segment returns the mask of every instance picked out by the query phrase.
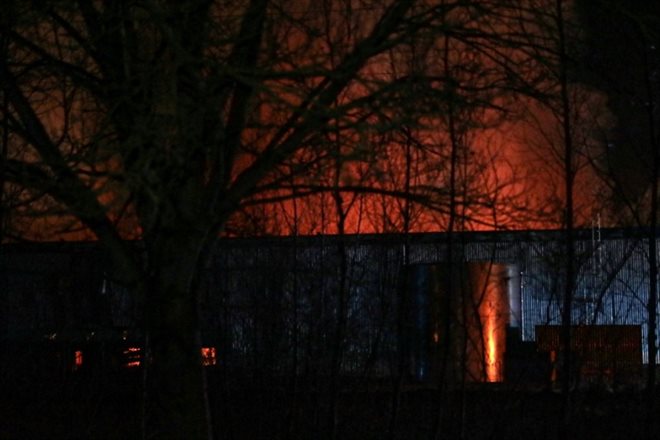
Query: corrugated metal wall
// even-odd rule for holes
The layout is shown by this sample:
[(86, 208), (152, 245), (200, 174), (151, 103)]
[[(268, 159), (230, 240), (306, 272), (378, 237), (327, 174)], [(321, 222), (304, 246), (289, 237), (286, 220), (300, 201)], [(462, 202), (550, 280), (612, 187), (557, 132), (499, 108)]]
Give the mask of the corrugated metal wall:
[[(402, 304), (403, 264), (445, 263), (447, 259), (447, 236), (442, 234), (331, 237), (327, 236), (221, 240), (202, 282), (205, 337), (226, 348), (225, 356), (233, 356), (237, 363), (266, 364), (274, 370), (292, 368), (313, 370), (326, 368), (336, 339), (339, 305), (341, 251), (346, 252), (345, 309), (345, 343), (341, 348), (344, 368), (351, 372), (390, 373), (396, 364), (398, 310)], [(110, 308), (101, 325), (128, 327), (137, 325), (136, 306), (126, 290), (104, 279), (103, 259), (89, 246), (66, 245), (66, 250), (55, 250), (57, 245), (50, 244), (47, 251), (38, 246), (3, 246), (0, 250), (0, 288), (3, 294), (0, 311), (4, 337), (12, 337), (36, 329), (58, 326), (99, 326), (99, 309), (104, 304)], [(574, 324), (642, 324), (644, 361), (646, 361), (648, 276), (645, 240), (634, 230), (604, 230), (597, 240), (591, 230), (578, 232), (576, 263), (578, 274), (573, 313)], [(455, 262), (488, 261), (513, 265), (521, 272), (522, 336), (525, 341), (534, 341), (536, 324), (560, 324), (563, 262), (562, 237), (560, 232), (457, 233), (452, 239)]]
[[(263, 306), (290, 324), (287, 332), (297, 331), (299, 337), (310, 337), (316, 326), (326, 329), (316, 342), (323, 345), (336, 320), (336, 292), (338, 287), (339, 239), (335, 237), (280, 239), (266, 241), (238, 240), (221, 243), (209, 272), (207, 319), (211, 326), (220, 325), (222, 315), (213, 303), (221, 298), (233, 321), (226, 327), (236, 334), (235, 344), (248, 344), (246, 336)], [(396, 345), (395, 324), (405, 251), (410, 264), (445, 263), (447, 258), (447, 236), (437, 235), (347, 237), (343, 240), (348, 260), (349, 334), (347, 352), (358, 356), (368, 356), (375, 343), (391, 347)], [(623, 238), (620, 233), (603, 236), (600, 240), (592, 239), (590, 231), (583, 231), (577, 242), (577, 278), (573, 312), (573, 324), (638, 324), (643, 326), (643, 345), (646, 354), (647, 322), (648, 268), (645, 239), (632, 237)], [(536, 324), (561, 324), (564, 255), (560, 233), (488, 233), (458, 235), (454, 243), (454, 254), (458, 262), (485, 261), (515, 265), (520, 271), (522, 310), (522, 338), (527, 341), (534, 341)], [(276, 296), (278, 305), (274, 310), (272, 302)]]

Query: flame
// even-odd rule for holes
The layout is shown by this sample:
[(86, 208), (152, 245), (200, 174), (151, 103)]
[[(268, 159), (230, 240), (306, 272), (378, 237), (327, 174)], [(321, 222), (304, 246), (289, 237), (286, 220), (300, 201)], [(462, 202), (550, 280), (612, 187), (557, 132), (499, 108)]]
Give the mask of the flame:
[(499, 278), (501, 267), (492, 266), (488, 268), (487, 272), (484, 276), (484, 288), (479, 309), (479, 316), (482, 327), (482, 348), (483, 376), (486, 382), (502, 382), (504, 378), (504, 364), (503, 360), (506, 341), (506, 326), (505, 319), (508, 309), (507, 297)]
[(125, 368), (132, 368), (139, 367), (141, 363), (141, 348), (137, 347), (130, 347), (123, 351), (123, 353), (127, 361), (125, 364)]
[(81, 350), (76, 350), (74, 353), (74, 368), (73, 366), (74, 371), (79, 369), (82, 367), (83, 363), (83, 354)]
[[(126, 361), (127, 362), (123, 365), (127, 368), (133, 368), (141, 366), (141, 348), (137, 347), (129, 347), (123, 351)], [(215, 347), (201, 347), (202, 366), (212, 366), (217, 364), (217, 353)]]
[(202, 361), (203, 366), (212, 366), (217, 364), (216, 349), (215, 347), (204, 347), (201, 349)]
[(485, 349), (486, 371), (486, 376), (487, 382), (498, 382), (502, 381), (500, 364), (498, 360), (500, 354), (498, 349), (496, 336), (496, 320), (493, 308), (491, 305), (490, 312), (491, 312), (487, 318), (485, 325), (486, 343)]

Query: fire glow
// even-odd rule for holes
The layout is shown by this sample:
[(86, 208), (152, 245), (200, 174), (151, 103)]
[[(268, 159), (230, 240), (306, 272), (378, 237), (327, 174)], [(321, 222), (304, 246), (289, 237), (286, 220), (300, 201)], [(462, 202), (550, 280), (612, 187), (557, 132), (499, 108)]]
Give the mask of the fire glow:
[(504, 381), (504, 365), (503, 361), (506, 341), (506, 321), (508, 309), (507, 291), (506, 286), (503, 282), (506, 267), (499, 265), (489, 265), (482, 274), (482, 286), (479, 304), (479, 317), (482, 334), (482, 345), (483, 379), (490, 383)]
[(83, 352), (80, 350), (76, 350), (74, 353), (74, 365), (73, 367), (74, 371), (75, 371), (81, 368), (83, 364)]
[[(141, 365), (142, 355), (142, 350), (138, 347), (129, 347), (122, 352), (126, 361), (124, 365), (127, 368), (136, 368)], [(217, 356), (215, 347), (202, 347), (200, 351), (203, 366), (212, 366), (217, 365)]]
[(141, 362), (141, 348), (137, 347), (130, 347), (125, 349), (123, 353), (125, 357), (126, 361), (125, 366), (127, 368), (135, 368), (140, 366)]
[(486, 339), (485, 354), (486, 366), (485, 364), (487, 382), (498, 382), (502, 381), (502, 377), (500, 365), (498, 361), (500, 354), (497, 348), (495, 323), (493, 318), (490, 316), (486, 322), (485, 329)]
[(203, 366), (213, 366), (217, 364), (216, 352), (216, 348), (214, 347), (204, 347), (201, 349), (202, 361)]

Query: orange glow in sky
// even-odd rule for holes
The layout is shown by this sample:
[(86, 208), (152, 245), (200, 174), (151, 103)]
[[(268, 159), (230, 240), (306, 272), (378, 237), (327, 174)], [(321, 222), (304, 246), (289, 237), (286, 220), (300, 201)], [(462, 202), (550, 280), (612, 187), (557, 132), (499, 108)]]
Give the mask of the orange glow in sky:
[[(410, 122), (395, 110), (382, 109), (383, 115), (400, 121), (383, 135), (380, 121), (365, 119), (364, 127), (324, 138), (311, 137), (291, 159), (257, 185), (265, 189), (252, 200), (293, 196), (289, 184), (347, 188), (338, 203), (330, 192), (307, 195), (294, 202), (289, 199), (275, 201), (264, 207), (246, 207), (248, 220), (236, 214), (227, 229), (238, 235), (305, 235), (345, 233), (442, 232), (448, 229), (450, 140), (446, 110), (440, 102), (441, 112), (423, 113)], [(458, 188), (455, 214), (460, 220), (453, 230), (550, 229), (561, 227), (563, 193), (559, 126), (548, 110), (517, 97), (494, 103), (508, 108), (506, 121), (480, 105), (457, 114), (459, 128)], [(306, 31), (308, 27), (286, 26), (271, 28), (273, 43), (289, 50), (293, 56), (272, 68), (283, 73), (299, 67), (315, 71), (330, 64), (368, 34), (378, 19), (370, 8), (351, 9), (349, 24), (340, 12), (306, 17), (311, 26), (330, 32), (326, 35)], [(287, 79), (267, 81), (264, 94), (255, 97), (252, 127), (243, 133), (244, 151), (236, 159), (231, 173), (235, 176), (253, 164), (297, 106), (308, 99), (307, 93), (322, 79), (311, 75), (304, 88)], [(443, 62), (443, 40), (433, 44), (422, 72), (432, 78), (443, 77), (444, 66), (464, 73), (454, 80), (470, 89), (488, 88), (499, 74), (489, 72), (496, 64), (456, 38), (447, 45), (450, 56)], [(409, 77), (410, 49), (407, 45), (369, 60), (337, 100), (337, 105), (347, 106), (368, 96), (382, 81), (397, 81)], [(27, 212), (13, 225), (18, 235), (37, 240), (88, 240), (94, 236), (77, 221), (43, 202), (32, 204), (32, 218)], [(68, 134), (76, 144), (85, 145), (97, 127), (85, 118), (84, 98), (70, 109), (58, 105), (62, 98), (55, 91), (52, 95), (38, 96), (40, 116), (54, 139)], [(139, 239), (140, 231), (132, 207), (124, 204), (133, 199), (129, 189), (105, 177), (91, 178), (88, 164), (75, 169), (108, 211), (108, 216), (119, 224), (120, 233), (127, 239)], [(587, 90), (576, 115), (593, 121), (575, 135), (586, 140), (578, 146), (583, 157), (592, 153), (589, 136), (594, 125), (607, 126), (606, 104), (600, 95)], [(591, 219), (595, 197), (603, 194), (584, 167), (587, 161), (576, 164), (576, 218)], [(94, 165), (94, 172), (123, 173), (122, 163), (110, 148)], [(481, 25), (460, 6), (450, 19), (469, 27)], [(406, 187), (406, 173), (416, 201), (409, 206), (392, 194), (402, 195)], [(337, 148), (340, 165), (332, 164), (331, 155), (321, 161), (318, 150)], [(345, 113), (340, 126), (362, 119), (361, 113)], [(286, 169), (307, 170), (306, 164), (313, 165), (304, 177), (288, 176)], [(509, 61), (525, 60), (526, 52), (511, 50)], [(406, 146), (412, 143), (412, 165), (406, 166)], [(469, 75), (474, 63), (481, 63), (483, 74)], [(466, 102), (479, 102), (482, 96), (465, 93)], [(27, 163), (39, 163), (39, 156), (31, 150)], [(486, 26), (504, 26), (480, 16)], [(337, 204), (343, 212), (343, 222), (338, 219)], [(440, 92), (445, 85), (442, 81), (433, 86)], [(410, 221), (402, 218), (409, 207)]]

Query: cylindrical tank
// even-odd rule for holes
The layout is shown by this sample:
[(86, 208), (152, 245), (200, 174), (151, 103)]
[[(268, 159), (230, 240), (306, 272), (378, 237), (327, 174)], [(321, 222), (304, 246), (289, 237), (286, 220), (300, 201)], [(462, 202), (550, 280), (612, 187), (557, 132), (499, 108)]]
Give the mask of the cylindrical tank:
[(507, 265), (507, 291), (509, 310), (509, 317), (508, 326), (514, 328), (518, 329), (522, 326), (521, 299), (521, 275), (520, 268), (516, 265)]
[(447, 264), (413, 265), (408, 268), (409, 281), (408, 286), (411, 300), (408, 342), (411, 372), (419, 380), (437, 377), (444, 372), (444, 377), (450, 381), (457, 380), (498, 382), (504, 379), (504, 355), (506, 347), (506, 325), (518, 325), (520, 311), (512, 313), (515, 303), (519, 303), (519, 289), (511, 291), (511, 273), (517, 270), (506, 265), (487, 262), (468, 262), (451, 266)]
[(433, 266), (423, 265), (415, 265), (407, 268), (408, 282), (408, 296), (410, 300), (410, 308), (407, 314), (406, 337), (407, 342), (404, 349), (409, 351), (409, 364), (411, 375), (421, 382), (428, 379), (431, 374), (431, 354), (432, 350), (431, 335), (431, 320), (432, 314), (430, 310), (433, 295), (429, 293), (436, 289), (436, 282), (437, 271), (433, 270)]

